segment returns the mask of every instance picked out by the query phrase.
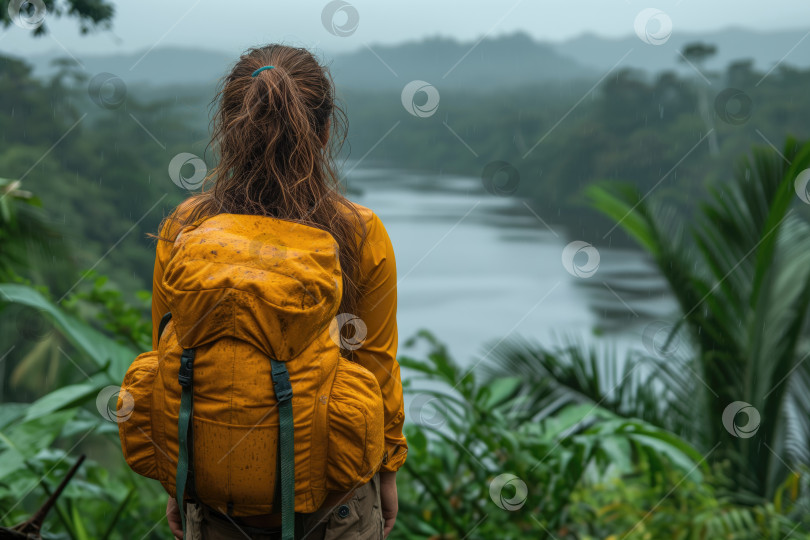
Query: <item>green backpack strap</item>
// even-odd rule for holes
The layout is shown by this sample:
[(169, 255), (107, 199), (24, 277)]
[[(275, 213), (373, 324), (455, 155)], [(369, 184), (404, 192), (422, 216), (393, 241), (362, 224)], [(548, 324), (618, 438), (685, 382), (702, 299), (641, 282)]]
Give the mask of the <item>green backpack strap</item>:
[[(282, 523), (282, 540), (294, 540), (294, 429), (292, 405), (292, 388), (288, 371), (284, 363), (271, 358), (273, 384), (279, 411), (279, 455), (281, 476), (280, 480)], [(189, 460), (192, 437), (189, 429), (193, 412), (193, 364), (195, 356), (195, 349), (183, 349), (181, 359), (178, 380), (182, 388), (178, 427), (179, 454), (176, 475), (176, 497), (184, 533), (186, 528), (184, 505), (183, 506), (186, 485), (189, 478)]]
[(180, 408), (178, 422), (178, 431), (179, 453), (176, 474), (176, 498), (179, 509), (184, 534), (186, 529), (185, 514), (183, 503), (186, 485), (189, 475), (189, 449), (191, 442), (191, 437), (189, 428), (193, 411), (193, 364), (195, 356), (195, 348), (182, 350), (178, 380), (182, 388)]
[[(279, 419), (279, 444), (278, 459), (280, 460), (281, 486), (282, 540), (294, 540), (294, 430), (292, 404), (291, 398), (293, 394), (288, 371), (284, 362), (271, 358), (272, 374), (275, 395), (278, 403)], [(276, 482), (280, 482), (277, 477)]]

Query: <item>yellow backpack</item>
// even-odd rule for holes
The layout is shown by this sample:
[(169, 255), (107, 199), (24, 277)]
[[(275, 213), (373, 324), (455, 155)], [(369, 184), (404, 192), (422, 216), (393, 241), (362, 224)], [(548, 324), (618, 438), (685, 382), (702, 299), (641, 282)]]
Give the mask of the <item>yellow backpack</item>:
[(182, 231), (175, 242), (161, 282), (171, 308), (161, 322), (158, 349), (140, 354), (127, 371), (117, 406), (133, 408), (130, 418), (118, 425), (125, 460), (136, 473), (160, 481), (170, 495), (177, 498), (182, 513), (184, 499), (191, 497), (230, 516), (264, 515), (281, 509), (283, 538), (293, 538), (293, 512), (312, 512), (319, 508), (329, 491), (349, 491), (368, 481), (380, 467), (384, 451), (383, 403), (379, 385), (372, 372), (340, 355), (340, 334), (335, 320), (342, 296), (342, 278), (336, 241), (328, 232), (293, 222), (262, 216), (220, 214)]

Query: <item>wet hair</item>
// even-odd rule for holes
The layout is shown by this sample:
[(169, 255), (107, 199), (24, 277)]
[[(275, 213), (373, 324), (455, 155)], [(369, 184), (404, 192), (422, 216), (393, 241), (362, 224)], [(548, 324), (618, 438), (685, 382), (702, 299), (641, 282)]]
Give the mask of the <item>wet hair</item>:
[[(338, 244), (340, 264), (343, 272), (343, 294), (340, 313), (354, 313), (361, 293), (358, 276), (360, 254), (366, 239), (365, 224), (358, 211), (343, 194), (334, 159), (345, 141), (348, 124), (345, 112), (335, 103), (334, 85), (328, 69), (320, 65), (308, 50), (279, 44), (248, 49), (220, 82), (213, 104), (211, 146), (218, 162), (205, 179), (202, 192), (191, 197), (179, 207), (188, 208), (188, 212), (176, 211), (161, 224), (160, 231), (171, 220), (174, 233), (160, 239), (172, 241), (182, 227), (222, 213), (261, 215), (297, 222), (328, 231)], [(275, 68), (263, 70), (252, 76), (255, 71), (270, 64)]]

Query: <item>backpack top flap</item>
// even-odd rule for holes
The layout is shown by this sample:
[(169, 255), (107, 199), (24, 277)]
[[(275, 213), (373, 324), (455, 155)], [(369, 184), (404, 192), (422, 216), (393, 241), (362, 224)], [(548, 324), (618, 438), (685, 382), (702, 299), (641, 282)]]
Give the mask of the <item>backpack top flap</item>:
[(342, 275), (338, 258), (338, 246), (331, 233), (314, 227), (266, 216), (219, 214), (204, 221), (195, 227), (185, 228), (175, 241), (169, 261), (164, 269), (163, 282), (179, 343), (184, 348), (198, 347), (226, 336), (246, 341), (277, 360), (286, 361), (293, 359), (327, 328), (337, 313), (342, 296)]

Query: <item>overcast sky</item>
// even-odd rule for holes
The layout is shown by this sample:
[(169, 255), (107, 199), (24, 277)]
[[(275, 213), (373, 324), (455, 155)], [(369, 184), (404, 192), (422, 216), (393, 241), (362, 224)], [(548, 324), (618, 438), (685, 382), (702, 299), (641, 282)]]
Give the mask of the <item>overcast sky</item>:
[(643, 9), (653, 7), (664, 11), (672, 21), (672, 32), (710, 31), (735, 26), (764, 30), (801, 29), (810, 25), (810, 0), (666, 0), (650, 3), (645, 0), (521, 0), (475, 1), (449, 0), (347, 0), (351, 7), (337, 13), (333, 19), (339, 28), (346, 23), (349, 11), (354, 8), (359, 20), (355, 31), (343, 37), (331, 34), (322, 22), (322, 14), (328, 0), (275, 2), (268, 0), (244, 0), (237, 2), (225, 0), (115, 0), (116, 12), (112, 30), (81, 37), (75, 20), (44, 18), (52, 35), (34, 39), (28, 30), (12, 25), (0, 34), (0, 50), (20, 56), (66, 49), (72, 54), (130, 52), (168, 45), (194, 46), (238, 52), (249, 46), (274, 41), (320, 49), (326, 52), (353, 50), (365, 44), (380, 43), (391, 44), (435, 35), (450, 36), (466, 41), (523, 30), (540, 40), (559, 41), (588, 32), (611, 38), (633, 34), (636, 15)]

